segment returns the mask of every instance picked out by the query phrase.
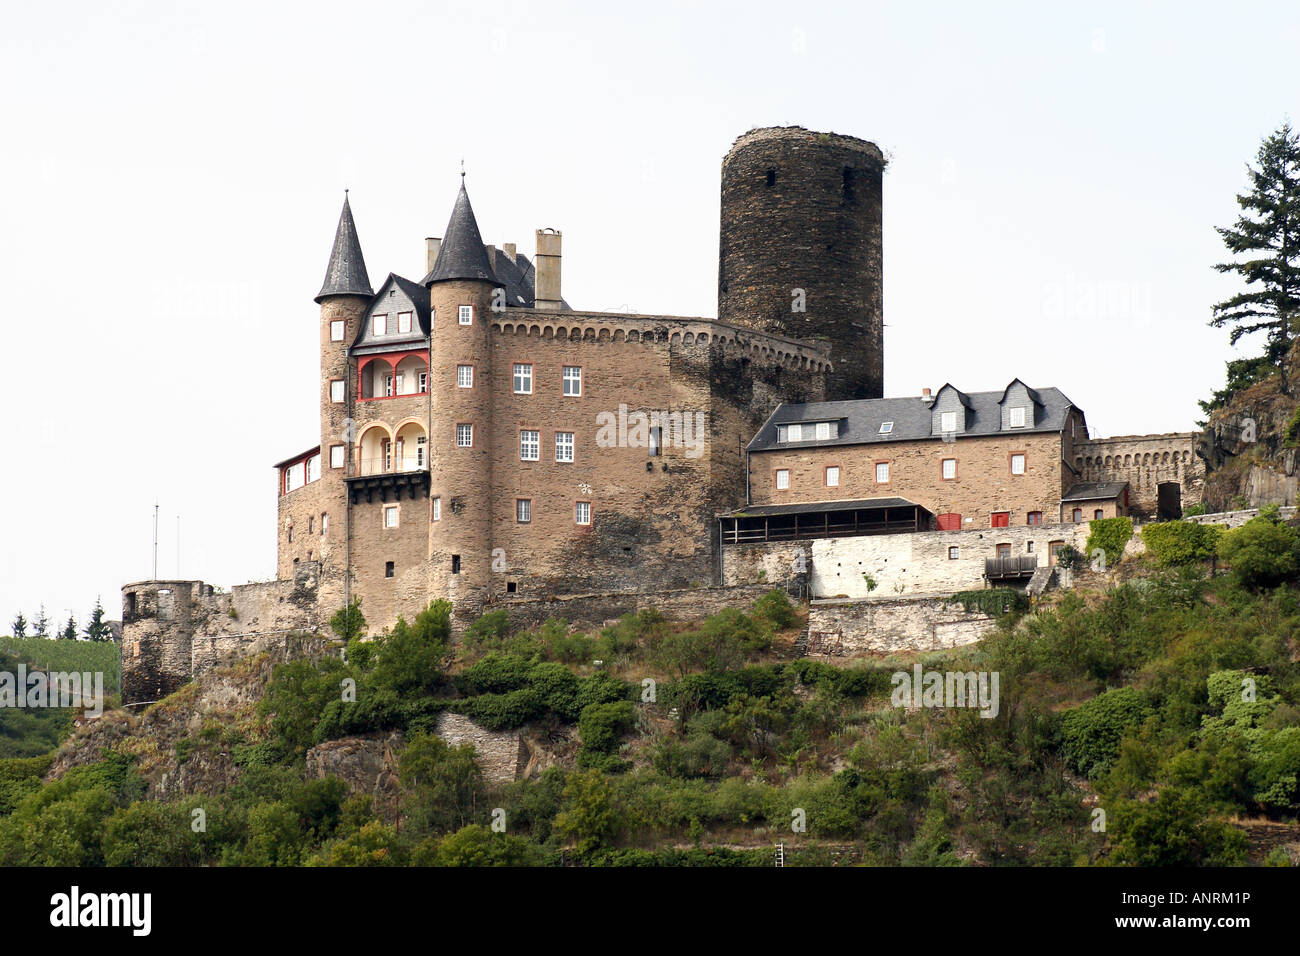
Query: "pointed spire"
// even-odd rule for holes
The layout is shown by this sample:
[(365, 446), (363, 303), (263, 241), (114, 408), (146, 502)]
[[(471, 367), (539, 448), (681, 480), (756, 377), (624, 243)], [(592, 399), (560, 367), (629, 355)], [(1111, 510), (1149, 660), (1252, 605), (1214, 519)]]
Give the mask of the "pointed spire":
[(443, 238), (433, 270), (424, 279), (422, 284), (428, 286), (435, 282), (457, 279), (484, 280), (498, 286), (502, 285), (493, 271), (462, 179), (458, 196), (449, 222)]
[(345, 198), (323, 286), (314, 300), (319, 303), (326, 296), (350, 294), (369, 296), (373, 295), (350, 206), (346, 189)]

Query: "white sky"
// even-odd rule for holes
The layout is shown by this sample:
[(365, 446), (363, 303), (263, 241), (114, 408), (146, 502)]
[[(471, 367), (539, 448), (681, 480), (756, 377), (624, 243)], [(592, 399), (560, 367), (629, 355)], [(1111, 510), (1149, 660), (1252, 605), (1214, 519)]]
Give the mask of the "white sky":
[(1014, 377), (1064, 390), (1102, 435), (1191, 429), (1200, 399), (1222, 384), (1228, 332), (1207, 328), (1211, 304), (1229, 295), (1234, 281), (1211, 270), (1224, 253), (1212, 227), (1232, 222), (1247, 160), (1297, 102), (1300, 10), (1290, 4), (1052, 4), (600, 3), (115, 3), (6, 4), (0, 15), (0, 179), (5, 191), (0, 250), (12, 432), (0, 486), (0, 632), (18, 610), (82, 622), (98, 594), (117, 618), (122, 583), (150, 577), (153, 501), (161, 502), (160, 577), (177, 575), (177, 515), (181, 516), (180, 574), (225, 586), (274, 577), (275, 462), (318, 441), (318, 292), (346, 185), (374, 286), (390, 271), (421, 278), (425, 235), (441, 235), (457, 190), (461, 156), (484, 241), (532, 250), (536, 227), (564, 230), (564, 294), (574, 307), (715, 316), (719, 163), (735, 137), (753, 126), (800, 125), (873, 139), (893, 159), (885, 178), (886, 395), (915, 394), (949, 380), (970, 391), (998, 388)]

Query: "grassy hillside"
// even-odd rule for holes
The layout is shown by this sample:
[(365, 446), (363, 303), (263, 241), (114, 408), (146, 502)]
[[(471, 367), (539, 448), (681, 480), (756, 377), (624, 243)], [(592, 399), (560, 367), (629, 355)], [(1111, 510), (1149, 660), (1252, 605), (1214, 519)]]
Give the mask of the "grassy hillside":
[[(686, 624), (643, 611), (597, 634), (573, 633), (560, 622), (512, 635), (500, 614), (485, 616), (462, 644), (450, 649), (445, 602), (370, 644), (352, 643), (347, 660), (293, 661), (274, 668), (260, 703), (234, 714), (194, 716), (199, 689), (188, 688), (158, 708), (174, 710), (175, 741), (106, 732), (59, 781), (42, 785), (37, 761), (0, 761), (0, 862), (41, 864), (470, 865), (771, 865), (775, 844), (785, 844), (787, 865), (1199, 865), (1289, 862), (1300, 804), (1300, 600), (1294, 569), (1282, 585), (1264, 587), (1236, 572), (1212, 577), (1200, 559), (1179, 556), (1168, 568), (1150, 554), (1113, 589), (1057, 595), (1055, 605), (1005, 616), (993, 637), (953, 652), (832, 664), (794, 656), (801, 616), (774, 592), (753, 607)], [(308, 779), (303, 758), (313, 745), (351, 735), (396, 730), (405, 736), (397, 756), (400, 785), (382, 807), (335, 779)], [(997, 672), (1000, 683), (998, 714), (989, 720), (972, 709), (895, 707), (891, 675), (919, 661), (925, 670)], [(491, 730), (520, 728), (538, 774), (502, 785), (485, 782), (468, 747), (450, 748), (430, 732), (442, 711), (460, 712)], [(164, 773), (187, 778), (190, 793), (163, 803), (142, 798)], [(191, 810), (205, 808), (207, 831), (190, 830)], [(24, 840), (33, 826), (70, 839)], [(355, 701), (339, 693), (348, 678), (356, 682)], [(255, 684), (247, 669), (231, 684)], [(499, 808), (505, 832), (490, 829)]]
[[(16, 675), (19, 662), (24, 662), (29, 670), (36, 668), (49, 671), (102, 673), (106, 706), (112, 706), (120, 697), (120, 648), (116, 643), (54, 640), (39, 638), (0, 637), (0, 671)], [(72, 714), (69, 710), (49, 708), (37, 709), (0, 707), (0, 758), (31, 757), (48, 753), (71, 731)]]

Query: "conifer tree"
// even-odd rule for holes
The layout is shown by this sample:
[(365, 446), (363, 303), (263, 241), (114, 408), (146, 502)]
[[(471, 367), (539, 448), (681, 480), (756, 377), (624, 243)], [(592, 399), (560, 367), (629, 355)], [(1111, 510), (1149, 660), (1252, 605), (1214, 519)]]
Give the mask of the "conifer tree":
[(1216, 265), (1216, 271), (1237, 273), (1245, 282), (1246, 289), (1213, 307), (1212, 327), (1231, 326), (1230, 343), (1235, 345), (1241, 337), (1260, 331), (1267, 333), (1263, 361), (1280, 369), (1283, 392), (1291, 393), (1285, 365), (1294, 337), (1300, 330), (1300, 138), (1287, 121), (1263, 141), (1256, 156), (1258, 168), (1247, 165), (1250, 192), (1236, 197), (1242, 212), (1233, 226), (1215, 229), (1236, 260)]
[(11, 633), (14, 638), (22, 638), (26, 636), (26, 632), (27, 622), (23, 614), (20, 611), (16, 616), (11, 624)]
[(33, 636), (43, 638), (48, 638), (50, 623), (43, 604), (40, 607), (38, 616), (33, 623)]
[(91, 617), (83, 632), (89, 641), (102, 641), (110, 639), (110, 632), (108, 627), (104, 622), (105, 613), (100, 598), (97, 597), (96, 603), (91, 613)]
[(69, 619), (60, 636), (62, 639), (75, 641), (77, 638), (77, 627), (74, 616), (70, 613)]

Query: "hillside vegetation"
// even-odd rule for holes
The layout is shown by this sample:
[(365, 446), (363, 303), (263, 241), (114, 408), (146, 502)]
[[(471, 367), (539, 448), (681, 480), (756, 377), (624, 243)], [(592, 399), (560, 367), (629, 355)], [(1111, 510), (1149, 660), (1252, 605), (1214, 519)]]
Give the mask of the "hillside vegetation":
[[(298, 865), (771, 865), (776, 844), (785, 845), (787, 865), (1228, 865), (1291, 862), (1289, 850), (1252, 844), (1254, 829), (1267, 821), (1297, 842), (1300, 766), (1300, 593), (1296, 589), (1300, 535), (1266, 516), (1211, 543), (1221, 574), (1211, 576), (1196, 533), (1171, 532), (1112, 589), (1066, 593), (1028, 613), (1013, 603), (992, 637), (951, 652), (833, 664), (794, 656), (802, 614), (775, 591), (751, 607), (684, 624), (645, 610), (595, 634), (576, 633), (557, 620), (529, 633), (510, 633), (502, 613), (487, 614), (453, 647), (445, 601), (372, 641), (351, 638), (346, 656), (244, 664), (223, 686), (247, 689), (243, 704), (201, 705), (202, 683), (150, 709), (148, 736), (126, 718), (106, 719), (51, 758), (0, 760), (0, 860), (27, 864)], [(998, 672), (1001, 702), (992, 719), (971, 708), (895, 707), (891, 675), (919, 661), (926, 671)], [(325, 741), (359, 736), (397, 740), (392, 800), (377, 801), (342, 780), (308, 773), (307, 752)], [(485, 779), (469, 746), (451, 747), (432, 733), (442, 711), (461, 713), (490, 730), (520, 729), (533, 758), (526, 778), (494, 785)]]

